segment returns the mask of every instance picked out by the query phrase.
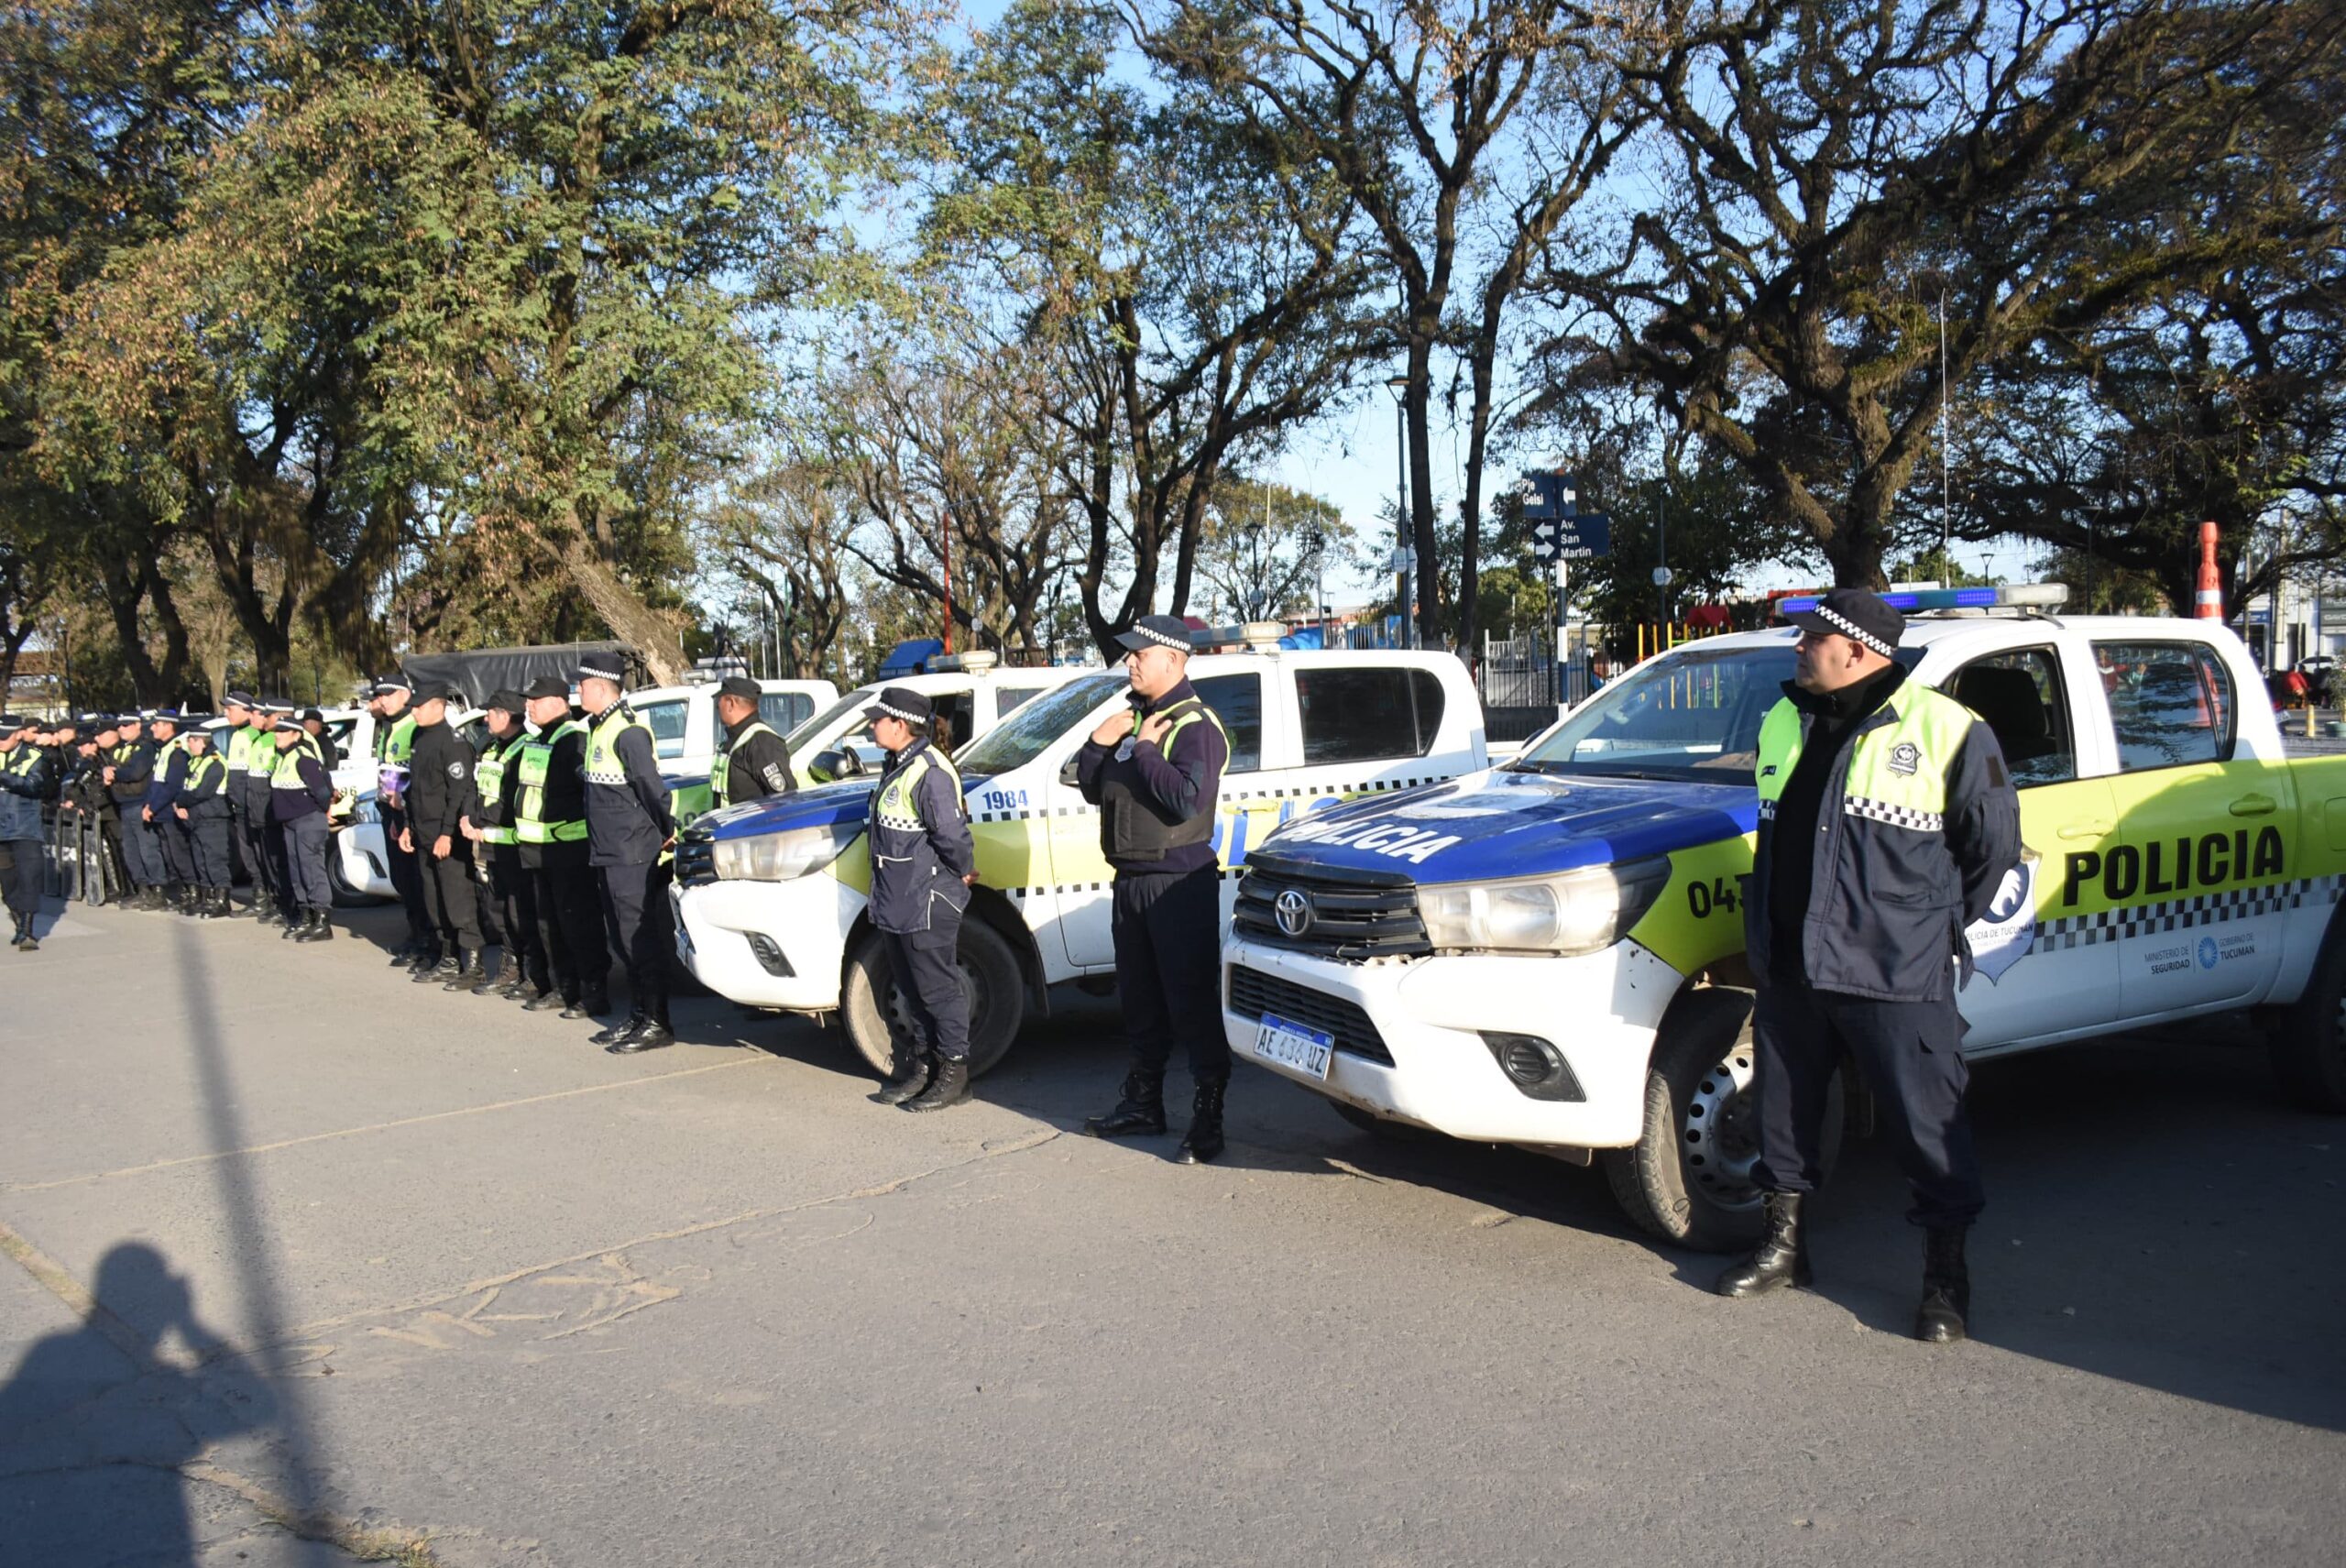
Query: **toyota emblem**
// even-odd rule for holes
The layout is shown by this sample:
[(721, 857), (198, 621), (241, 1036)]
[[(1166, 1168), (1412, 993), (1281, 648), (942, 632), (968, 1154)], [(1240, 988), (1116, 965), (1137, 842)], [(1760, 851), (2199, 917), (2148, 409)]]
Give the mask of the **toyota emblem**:
[(1309, 896), (1301, 891), (1290, 889), (1279, 894), (1274, 902), (1274, 914), (1280, 930), (1288, 938), (1301, 938), (1312, 925), (1314, 910)]

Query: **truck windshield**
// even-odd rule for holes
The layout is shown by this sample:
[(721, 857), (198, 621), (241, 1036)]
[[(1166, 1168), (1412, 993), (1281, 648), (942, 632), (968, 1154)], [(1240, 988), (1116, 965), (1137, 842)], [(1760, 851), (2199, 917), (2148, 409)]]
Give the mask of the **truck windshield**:
[(828, 708), (807, 719), (784, 737), (785, 747), (795, 760), (804, 749), (820, 738), (824, 738), (839, 719), (871, 705), (875, 699), (880, 688), (876, 685), (867, 685), (850, 692)]
[(1760, 723), (1794, 672), (1792, 642), (1712, 651), (1684, 648), (1641, 664), (1601, 690), (1514, 766), (1529, 771), (1681, 779), (1695, 782), (1750, 782)]
[(1100, 705), (1126, 690), (1127, 680), (1122, 672), (1104, 672), (1081, 678), (1029, 701), (989, 732), (956, 753), (955, 761), (964, 776), (994, 776), (1028, 764)]

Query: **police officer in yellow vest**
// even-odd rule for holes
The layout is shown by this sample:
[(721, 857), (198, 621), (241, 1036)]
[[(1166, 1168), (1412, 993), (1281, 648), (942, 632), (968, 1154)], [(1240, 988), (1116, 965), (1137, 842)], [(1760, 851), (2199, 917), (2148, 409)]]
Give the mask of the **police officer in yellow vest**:
[(975, 881), (975, 857), (959, 777), (949, 758), (929, 740), (934, 708), (927, 696), (893, 685), (883, 689), (865, 716), (874, 740), (890, 756), (874, 791), (867, 827), (872, 871), (868, 913), (882, 937), (896, 985), (915, 1020), (909, 1059), (903, 1071), (873, 1098), (917, 1113), (947, 1109), (969, 1098), (970, 1016), (957, 957), (960, 923)]
[(523, 866), (512, 812), (519, 782), (515, 762), (530, 737), (524, 722), (525, 701), (518, 692), (502, 687), (489, 694), (483, 718), (489, 733), (474, 766), (474, 796), (462, 828), (488, 871), (488, 891), (506, 938), (500, 975), (480, 979), (472, 994), (525, 1002), (553, 990), (541, 937), (532, 878)]
[(264, 829), (268, 811), (267, 773), (261, 774), (256, 813), (253, 766), (257, 742), (268, 740), (273, 757), (272, 733), (255, 710), (255, 698), (247, 690), (230, 690), (223, 699), (223, 716), (232, 727), (222, 732), (218, 748), (225, 771), (224, 792), (229, 807), (232, 852), (243, 860), (252, 884), (254, 911), (258, 913), (275, 903)]
[(711, 804), (718, 807), (790, 792), (795, 787), (789, 754), (783, 739), (760, 716), (761, 687), (750, 677), (735, 676), (722, 681), (714, 704), (725, 731), (710, 773)]
[(1094, 1136), (1157, 1135), (1167, 1129), (1161, 1086), (1176, 1041), (1187, 1046), (1194, 1085), (1193, 1120), (1177, 1157), (1184, 1164), (1208, 1163), (1223, 1150), (1223, 1099), (1231, 1064), (1220, 1011), (1221, 871), (1211, 838), (1229, 745), (1221, 723), (1187, 679), (1189, 628), (1173, 616), (1148, 616), (1120, 638), (1130, 685), (1130, 707), (1106, 718), (1078, 754), (1078, 779), (1083, 797), (1100, 807), (1102, 850), (1113, 870), (1112, 934), (1124, 1023), (1135, 1056), (1118, 1103), (1107, 1115), (1087, 1119), (1084, 1131)]
[(589, 833), (585, 799), (586, 728), (572, 717), (567, 681), (543, 676), (523, 691), (526, 718), (535, 731), (510, 756), (509, 770), (514, 784), (512, 818), (520, 861), (531, 879), (540, 938), (553, 988), (525, 1001), (525, 1011), (561, 1010), (560, 1017), (574, 1020), (608, 1014), (609, 948), (602, 922), (597, 878), (589, 861)]
[(189, 914), (202, 919), (225, 918), (233, 913), (229, 902), (233, 871), (230, 844), (231, 810), (226, 761), (213, 749), (215, 733), (205, 727), (206, 719), (190, 717), (184, 740), (188, 764), (172, 811), (185, 830), (192, 860), (194, 899)]
[(630, 979), (631, 1017), (589, 1037), (617, 1054), (632, 1054), (672, 1045), (666, 970), (673, 951), (673, 913), (667, 896), (674, 828), (668, 804), (668, 786), (659, 772), (650, 726), (621, 699), (624, 672), (617, 661), (597, 654), (581, 664), (577, 681), (588, 730), (584, 774), (591, 861), (602, 877), (604, 905)]
[(333, 895), (325, 857), (331, 852), (328, 813), (334, 786), (317, 742), (303, 730), (290, 703), (270, 705), (276, 729), (276, 751), (271, 784), (272, 813), (280, 833), (289, 883), (299, 912), (299, 922), (287, 927), (285, 937), (305, 943), (331, 940), (334, 935), (329, 919)]
[(1767, 1231), (1756, 1254), (1718, 1278), (1718, 1293), (1739, 1297), (1809, 1281), (1811, 1272), (1802, 1203), (1821, 1181), (1820, 1133), (1831, 1078), (1845, 1054), (1856, 1062), (1914, 1197), (1910, 1219), (1927, 1232), (1916, 1337), (1940, 1343), (1965, 1338), (1969, 1303), (1965, 1235), (1985, 1201), (1963, 1100), (1967, 1080), (1956, 992), (1970, 971), (1962, 930), (1984, 914), (2022, 850), (2017, 796), (1992, 730), (1956, 700), (1911, 682), (1894, 656), (1904, 623), (1878, 596), (1858, 589), (1836, 589), (1788, 620), (1800, 629), (1794, 679), (1761, 725), (1756, 767), (1760, 813), (1754, 870), (1744, 904), (1749, 961), (1758, 984), (1753, 1091), (1760, 1157), (1753, 1176), (1766, 1196)]
[(367, 709), (374, 715), (374, 754), (378, 768), (378, 807), (382, 827), (388, 871), (408, 921), (408, 940), (392, 954), (392, 963), (418, 975), (437, 969), (444, 956), (440, 931), (431, 915), (424, 884), (425, 866), (414, 845), (406, 798), (416, 725), (413, 685), (402, 672), (392, 672), (375, 682)]

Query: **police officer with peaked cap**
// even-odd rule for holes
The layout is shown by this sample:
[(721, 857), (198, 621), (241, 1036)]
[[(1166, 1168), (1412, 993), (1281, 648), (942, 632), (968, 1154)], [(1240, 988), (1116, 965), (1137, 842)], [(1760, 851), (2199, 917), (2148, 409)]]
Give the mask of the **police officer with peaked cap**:
[(1187, 678), (1191, 640), (1186, 624), (1171, 616), (1148, 616), (1119, 639), (1131, 687), (1129, 706), (1103, 721), (1078, 753), (1078, 781), (1083, 797), (1100, 807), (1102, 850), (1113, 870), (1112, 932), (1123, 1014), (1135, 1055), (1115, 1109), (1084, 1124), (1091, 1135), (1108, 1137), (1164, 1133), (1163, 1080), (1174, 1044), (1186, 1046), (1194, 1081), (1193, 1120), (1177, 1157), (1184, 1164), (1207, 1163), (1222, 1153), (1223, 1101), (1231, 1063), (1219, 1005), (1220, 866), (1211, 840), (1221, 780), (1231, 755), (1226, 732)]
[(763, 721), (759, 708), (763, 691), (752, 678), (736, 675), (721, 682), (715, 700), (716, 711), (726, 730), (711, 769), (710, 784), (712, 806), (719, 807), (765, 796), (790, 793), (795, 786), (788, 751), (781, 736)]
[(976, 878), (974, 849), (959, 776), (950, 758), (930, 740), (934, 705), (924, 694), (894, 686), (884, 688), (863, 718), (889, 759), (875, 785), (868, 820), (872, 874), (868, 913), (882, 938), (893, 975), (915, 1021), (906, 1065), (874, 1098), (915, 1113), (948, 1109), (970, 1097), (970, 1016), (957, 957), (960, 925)]
[(659, 773), (650, 726), (622, 699), (624, 669), (608, 655), (593, 655), (581, 663), (576, 679), (587, 729), (584, 775), (591, 862), (601, 875), (604, 905), (630, 976), (632, 1011), (630, 1018), (589, 1037), (615, 1053), (630, 1054), (672, 1045), (666, 971), (673, 948), (673, 913), (667, 896), (674, 830), (665, 781)]
[(5, 879), (5, 902), (15, 924), (12, 945), (22, 953), (38, 949), (35, 924), (41, 906), (47, 872), (41, 803), (56, 798), (55, 771), (44, 751), (31, 742), (38, 723), (31, 718), (0, 715), (0, 879)]
[(585, 795), (586, 728), (571, 716), (568, 682), (543, 676), (523, 690), (524, 710), (534, 731), (511, 756), (512, 820), (521, 863), (532, 880), (539, 932), (553, 988), (527, 1000), (525, 1011), (561, 1009), (561, 1017), (575, 1020), (608, 1014), (609, 945), (602, 921), (599, 880), (592, 865)]
[(512, 812), (518, 779), (514, 763), (530, 737), (524, 719), (526, 699), (511, 688), (501, 688), (489, 695), (483, 718), (489, 735), (474, 765), (474, 800), (462, 827), (488, 872), (488, 889), (504, 935), (502, 973), (494, 979), (484, 976), (473, 989), (473, 994), (521, 1001), (549, 993), (553, 986), (542, 939), (532, 879), (523, 866)]
[(156, 746), (153, 769), (140, 815), (150, 836), (164, 875), (160, 908), (183, 912), (192, 897), (193, 872), (192, 853), (173, 807), (184, 778), (187, 758), (180, 714), (174, 709), (155, 713), (147, 726)]
[(470, 839), (463, 833), (463, 823), (475, 804), (475, 751), (446, 719), (449, 705), (462, 697), (454, 685), (429, 682), (414, 691), (408, 780), (402, 797), (408, 818), (400, 846), (417, 855), (427, 910), (442, 955), (436, 967), (414, 973), (418, 983), (437, 980), (447, 989), (471, 990), (484, 976), (483, 936)]
[(1761, 724), (1756, 766), (1760, 814), (1754, 868), (1744, 906), (1749, 962), (1758, 984), (1753, 1089), (1760, 1150), (1753, 1179), (1765, 1194), (1766, 1233), (1755, 1255), (1719, 1277), (1717, 1292), (1738, 1298), (1808, 1281), (1811, 1270), (1802, 1201), (1821, 1182), (1820, 1133), (1831, 1080), (1845, 1054), (1855, 1059), (1913, 1194), (1910, 1219), (1927, 1232), (1916, 1338), (1943, 1343), (1966, 1337), (1969, 1294), (1964, 1236), (1985, 1202), (1963, 1097), (1968, 1081), (1956, 993), (1970, 965), (1961, 929), (1985, 914), (2022, 851), (2017, 795), (1992, 730), (1955, 699), (1912, 682), (1895, 657), (1903, 619), (1873, 593), (1843, 587), (1786, 619), (1800, 629), (1794, 677)]
[(328, 814), (334, 790), (318, 742), (302, 729), (291, 704), (271, 704), (277, 733), (271, 784), (271, 807), (284, 860), (286, 885), (292, 890), (299, 918), (284, 931), (285, 938), (305, 943), (332, 940), (332, 888), (326, 859), (332, 851)]
[(234, 869), (230, 843), (231, 814), (226, 762), (213, 743), (229, 733), (205, 729), (209, 719), (188, 716), (184, 745), (188, 760), (181, 786), (173, 805), (173, 815), (186, 835), (193, 868), (193, 896), (185, 912), (193, 917), (208, 920), (227, 917), (232, 912), (229, 902)]
[(378, 770), (378, 807), (384, 836), (388, 872), (408, 920), (409, 940), (392, 955), (392, 963), (420, 974), (435, 969), (444, 959), (442, 941), (426, 905), (422, 865), (413, 845), (405, 799), (416, 722), (412, 709), (413, 686), (403, 672), (395, 671), (375, 681), (367, 708), (375, 716), (373, 749)]
[(141, 814), (154, 773), (155, 749), (144, 733), (144, 716), (131, 712), (121, 717), (117, 742), (102, 773), (117, 812), (120, 842), (131, 889), (126, 906), (143, 911), (164, 908), (161, 888), (165, 879), (159, 848)]
[(273, 765), (273, 731), (250, 692), (236, 688), (223, 698), (223, 715), (233, 726), (218, 746), (226, 771), (225, 792), (230, 809), (232, 840), (248, 871), (253, 889), (253, 913), (261, 918), (277, 901), (272, 878), (273, 866), (267, 854), (265, 828), (268, 818), (268, 766), (256, 770), (256, 750)]

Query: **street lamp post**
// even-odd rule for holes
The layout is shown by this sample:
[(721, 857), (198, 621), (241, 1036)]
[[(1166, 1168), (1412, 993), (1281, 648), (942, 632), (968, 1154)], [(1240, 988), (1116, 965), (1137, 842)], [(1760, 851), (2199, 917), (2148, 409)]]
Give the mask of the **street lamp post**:
[(1418, 583), (1414, 555), (1414, 531), (1410, 514), (1408, 465), (1407, 402), (1410, 383), (1407, 375), (1390, 377), (1387, 385), (1394, 399), (1397, 411), (1397, 453), (1398, 481), (1397, 517), (1397, 533), (1401, 549), (1409, 552), (1409, 564), (1404, 567), (1403, 603), (1404, 635), (1402, 646), (1414, 649), (1418, 646)]

